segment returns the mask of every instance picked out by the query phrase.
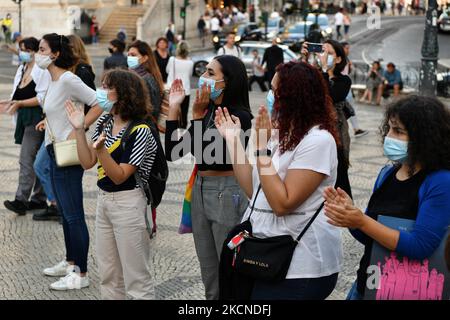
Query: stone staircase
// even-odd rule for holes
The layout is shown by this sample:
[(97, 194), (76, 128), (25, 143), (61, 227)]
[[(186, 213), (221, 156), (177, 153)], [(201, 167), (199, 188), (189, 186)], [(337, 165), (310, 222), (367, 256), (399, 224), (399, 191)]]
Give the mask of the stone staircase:
[(99, 37), (101, 43), (106, 43), (115, 38), (121, 27), (122, 27), (126, 30), (127, 38), (127, 42), (130, 42), (133, 37), (136, 36), (137, 29), (136, 28), (136, 23), (137, 19), (145, 14), (146, 8), (142, 6), (134, 7), (127, 7), (117, 6), (113, 11), (106, 21), (103, 26), (99, 26), (101, 27)]

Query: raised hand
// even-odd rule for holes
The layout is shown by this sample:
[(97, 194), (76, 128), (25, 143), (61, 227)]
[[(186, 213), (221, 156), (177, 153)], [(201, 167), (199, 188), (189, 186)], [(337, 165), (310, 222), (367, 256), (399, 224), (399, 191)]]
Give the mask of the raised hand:
[(106, 139), (106, 135), (103, 131), (102, 133), (98, 138), (93, 144), (92, 146), (96, 151), (101, 150), (104, 146), (104, 144)]
[(179, 108), (179, 107), (185, 98), (185, 92), (181, 79), (175, 79), (172, 84), (170, 89), (169, 100), (169, 107)]
[(216, 111), (215, 118), (215, 125), (222, 137), (226, 139), (226, 140), (230, 139), (234, 139), (235, 137), (239, 136), (240, 132), (241, 126), (239, 118), (233, 115), (230, 115), (227, 108), (223, 108), (219, 107)]
[(263, 105), (261, 105), (258, 111), (258, 114), (256, 118), (255, 128), (256, 130), (256, 148), (259, 150), (267, 148), (267, 143), (271, 136), (271, 131), (272, 127), (271, 120), (267, 108)]
[(84, 112), (75, 106), (72, 101), (68, 100), (65, 103), (65, 108), (70, 122), (74, 129), (79, 130), (84, 128), (85, 121), (85, 117)]
[(206, 84), (205, 83), (202, 87), (196, 90), (196, 97), (193, 106), (193, 117), (194, 119), (198, 119), (203, 118), (205, 111), (207, 108), (209, 104), (210, 100), (211, 87)]
[(326, 187), (323, 193), (326, 202), (329, 203), (344, 206), (344, 207), (347, 205), (351, 206), (353, 205), (353, 201), (349, 195), (343, 190), (340, 188), (335, 189), (334, 187), (330, 186)]

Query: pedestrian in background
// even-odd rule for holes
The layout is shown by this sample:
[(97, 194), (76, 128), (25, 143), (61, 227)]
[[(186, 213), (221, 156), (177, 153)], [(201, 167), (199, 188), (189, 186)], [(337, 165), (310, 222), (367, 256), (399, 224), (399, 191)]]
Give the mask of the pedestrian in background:
[(349, 31), (351, 24), (351, 17), (348, 11), (348, 10), (345, 9), (343, 13), (344, 15), (343, 19), (344, 31), (344, 37), (345, 41), (348, 41), (349, 39)]
[(231, 55), (241, 59), (242, 55), (242, 50), (235, 42), (235, 33), (232, 32), (227, 35), (226, 42), (223, 46), (218, 49), (217, 54), (218, 55)]
[(181, 111), (180, 128), (186, 129), (188, 122), (187, 120), (190, 102), (190, 96), (191, 86), (190, 79), (193, 73), (193, 61), (189, 57), (189, 46), (187, 42), (182, 41), (177, 45), (176, 56), (170, 58), (166, 68), (166, 71), (168, 75), (167, 84), (170, 87), (175, 79), (180, 79), (185, 90), (185, 97), (181, 105)]
[(343, 8), (339, 8), (337, 13), (336, 13), (334, 17), (335, 21), (335, 25), (337, 34), (337, 39), (339, 42), (342, 38), (341, 29), (344, 23), (344, 19)]
[(127, 69), (128, 67), (127, 62), (127, 58), (124, 54), (125, 48), (126, 47), (124, 42), (118, 39), (114, 39), (109, 42), (108, 50), (111, 55), (110, 57), (105, 58), (104, 63), (104, 71), (105, 71), (116, 68)]
[(253, 49), (255, 50), (252, 50), (253, 57), (252, 66), (252, 75), (249, 79), (249, 91), (252, 91), (252, 84), (256, 81), (260, 87), (260, 88), (262, 92), (266, 92), (267, 90), (265, 84), (264, 69), (262, 65), (262, 61), (261, 57), (260, 57), (257, 49)]
[(171, 56), (169, 52), (169, 44), (168, 40), (164, 37), (161, 37), (157, 39), (156, 44), (156, 48), (154, 52), (155, 58), (162, 77), (163, 82), (167, 84), (167, 79), (168, 75), (166, 71), (166, 69), (170, 56)]
[(206, 26), (206, 24), (203, 15), (201, 15), (197, 23), (197, 31), (198, 29), (199, 36), (202, 42), (202, 47), (205, 47)]
[(264, 66), (265, 64), (266, 76), (266, 80), (269, 84), (269, 88), (271, 88), (271, 84), (273, 77), (275, 74), (276, 67), (280, 64), (284, 62), (283, 50), (279, 47), (276, 39), (272, 39), (272, 45), (265, 50), (261, 64)]
[(8, 12), (3, 20), (2, 18), (2, 25), (1, 23), (3, 33), (5, 38), (5, 43), (7, 44), (11, 44), (12, 25), (13, 23), (10, 12), (9, 14)]
[(98, 43), (98, 39), (99, 25), (97, 21), (95, 14), (92, 18), (90, 28), (90, 33), (92, 41), (92, 45), (93, 43), (94, 45)]

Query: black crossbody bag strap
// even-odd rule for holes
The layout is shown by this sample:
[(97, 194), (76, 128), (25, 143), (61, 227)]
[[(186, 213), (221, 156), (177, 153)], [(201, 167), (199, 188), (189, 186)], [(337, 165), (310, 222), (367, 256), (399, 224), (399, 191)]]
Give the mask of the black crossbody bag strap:
[[(322, 209), (324, 205), (324, 203), (323, 201), (315, 213), (308, 222), (304, 229), (302, 231), (296, 239), (296, 240), (294, 241), (298, 243), (306, 232), (317, 217)], [(254, 199), (251, 207), (251, 211), (247, 221), (249, 221), (251, 216), (253, 213), (256, 201), (256, 200), (261, 189), (261, 185), (259, 185)]]

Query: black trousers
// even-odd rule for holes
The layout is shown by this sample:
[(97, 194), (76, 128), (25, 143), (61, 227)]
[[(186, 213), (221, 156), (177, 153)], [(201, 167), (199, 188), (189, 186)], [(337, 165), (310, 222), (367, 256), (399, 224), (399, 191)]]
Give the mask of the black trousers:
[(256, 81), (260, 87), (261, 91), (266, 92), (267, 90), (267, 88), (265, 84), (265, 77), (263, 76), (256, 76), (254, 75), (249, 78), (249, 91), (252, 91), (252, 84)]
[(187, 129), (187, 117), (189, 109), (190, 97), (188, 94), (184, 99), (181, 105), (181, 112), (180, 127), (185, 129), (186, 127)]

